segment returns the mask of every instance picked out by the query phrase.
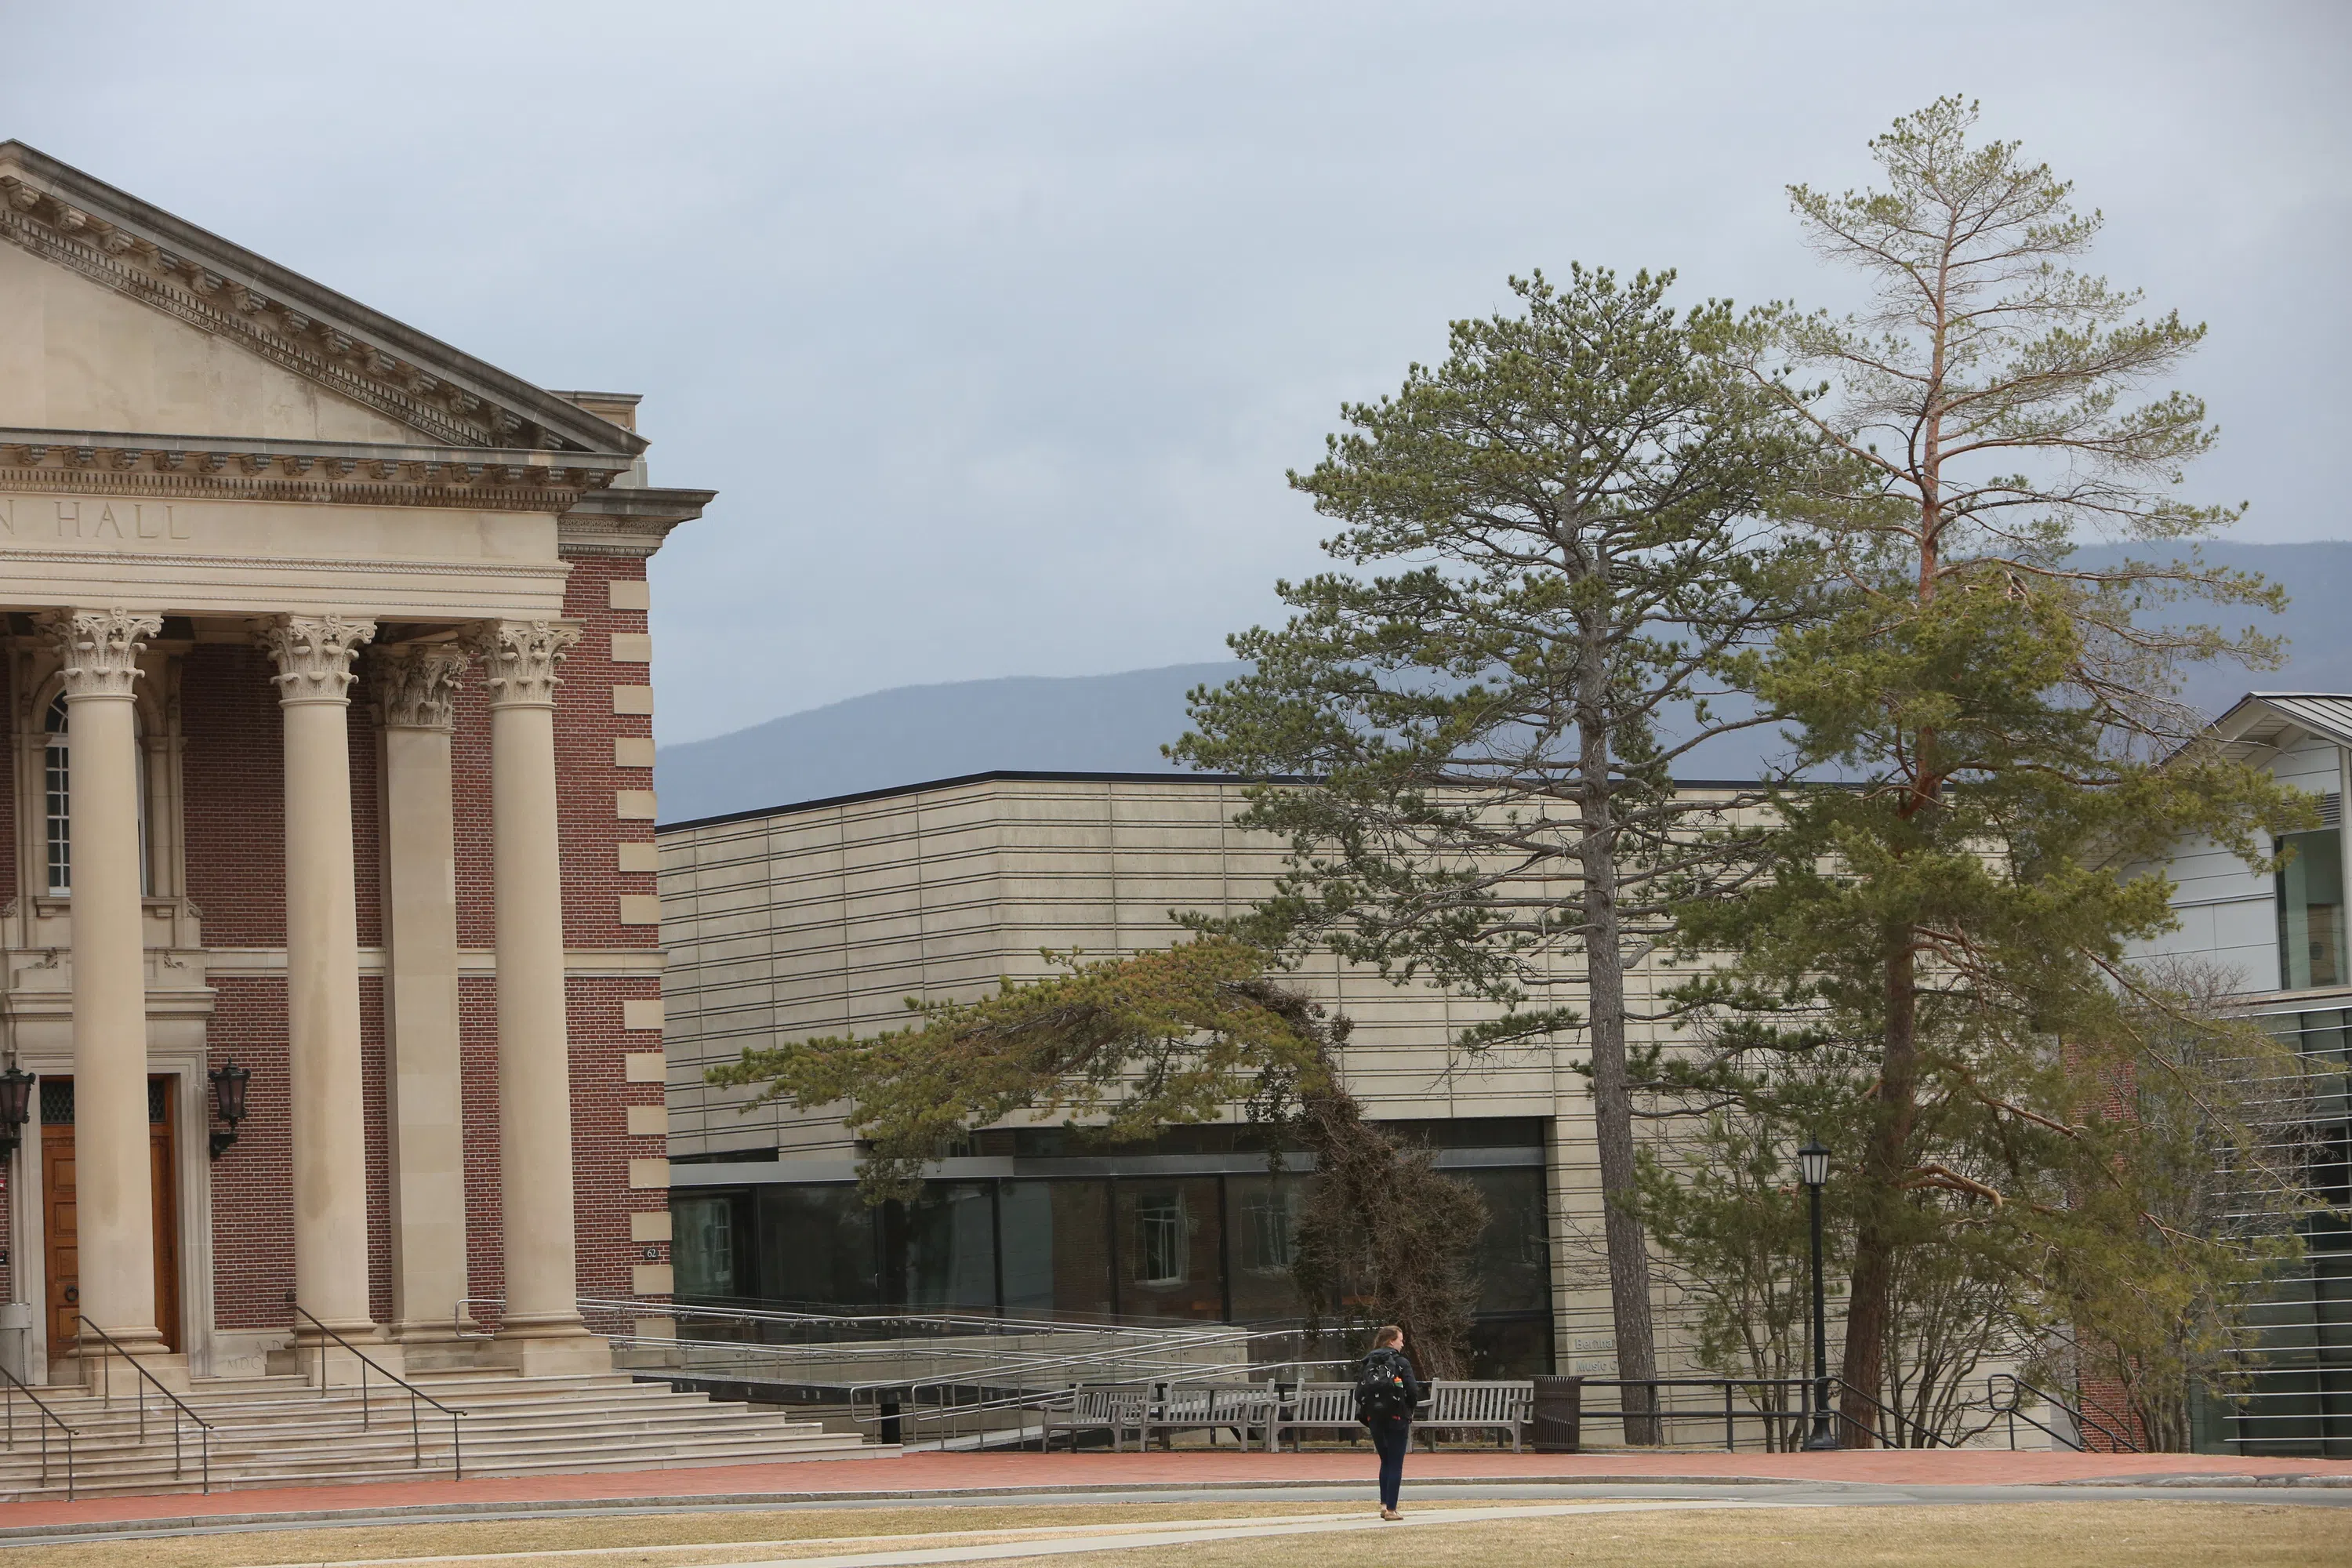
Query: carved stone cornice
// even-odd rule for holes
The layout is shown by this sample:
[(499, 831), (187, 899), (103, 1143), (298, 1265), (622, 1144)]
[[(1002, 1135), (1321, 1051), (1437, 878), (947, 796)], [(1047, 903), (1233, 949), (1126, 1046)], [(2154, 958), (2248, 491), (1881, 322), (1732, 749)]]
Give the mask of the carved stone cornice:
[(142, 673), (136, 663), (147, 639), (161, 633), (162, 616), (116, 609), (100, 611), (63, 610), (44, 613), (36, 619), (41, 632), (56, 640), (63, 663), (64, 693), (69, 701), (83, 699), (130, 699)]
[(0, 428), (0, 491), (122, 495), (154, 500), (248, 500), (293, 502), (447, 507), (562, 513), (627, 469), (625, 460), (611, 455), (392, 445)]
[(459, 678), (471, 658), (464, 648), (450, 643), (409, 643), (377, 647), (370, 658), (383, 723), (388, 728), (452, 731)]
[(0, 238), (312, 381), (432, 439), (461, 447), (534, 447), (561, 452), (640, 452), (642, 438), (117, 190), (17, 142), (0, 141)]
[(333, 616), (310, 616), (285, 615), (253, 622), (255, 642), (269, 654), (279, 668), (273, 679), (279, 686), (281, 705), (310, 703), (346, 703), (353, 675), (351, 668), (362, 646), (373, 639), (376, 627), (374, 621)]
[(518, 706), (553, 707), (557, 663), (581, 638), (582, 629), (576, 621), (497, 621), (476, 622), (463, 636), (467, 647), (484, 666), (484, 684), (492, 708)]
[(559, 550), (566, 557), (602, 556), (646, 559), (656, 552), (672, 528), (700, 517), (716, 491), (617, 486), (583, 494), (559, 518)]

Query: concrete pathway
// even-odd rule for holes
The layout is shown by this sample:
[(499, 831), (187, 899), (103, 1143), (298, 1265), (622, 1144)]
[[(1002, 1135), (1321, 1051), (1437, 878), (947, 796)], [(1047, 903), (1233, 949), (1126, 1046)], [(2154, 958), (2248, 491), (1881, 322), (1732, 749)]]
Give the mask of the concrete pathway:
[[(1402, 1521), (1384, 1521), (1366, 1511), (1304, 1519), (1295, 1516), (1166, 1521), (1144, 1526), (1080, 1524), (971, 1531), (992, 1539), (942, 1547), (920, 1544), (961, 1533), (950, 1528), (929, 1534), (866, 1537), (866, 1551), (754, 1560), (730, 1556), (722, 1563), (696, 1563), (692, 1552), (720, 1550), (734, 1553), (763, 1547), (817, 1547), (824, 1543), (814, 1540), (526, 1550), (515, 1552), (320, 1561), (313, 1558), (261, 1566), (265, 1568), (461, 1568), (467, 1564), (526, 1566), (532, 1559), (622, 1557), (642, 1562), (659, 1555), (669, 1568), (897, 1568), (900, 1565), (990, 1561), (1265, 1537), (1275, 1537), (1576, 1515), (1803, 1506), (1734, 1500), (1622, 1501), (1506, 1507), (1410, 1510)], [(876, 1542), (906, 1542), (876, 1551)]]
[(1751, 1509), (1781, 1505), (1738, 1500), (1717, 1501), (1637, 1501), (1468, 1509), (1408, 1509), (1401, 1521), (1386, 1521), (1370, 1512), (1339, 1519), (1175, 1521), (1139, 1530), (1072, 1538), (732, 1563), (725, 1568), (901, 1568), (907, 1565), (989, 1561), (1161, 1546), (1180, 1546), (1217, 1541), (1395, 1530), (1412, 1527), (1588, 1514)]

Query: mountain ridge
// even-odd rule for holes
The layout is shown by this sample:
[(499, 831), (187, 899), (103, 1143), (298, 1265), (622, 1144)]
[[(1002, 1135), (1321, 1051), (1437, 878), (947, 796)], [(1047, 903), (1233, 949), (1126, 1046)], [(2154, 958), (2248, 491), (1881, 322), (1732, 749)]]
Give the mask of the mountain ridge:
[[(1073, 677), (1021, 676), (898, 687), (788, 714), (724, 734), (658, 749), (656, 784), (664, 825), (839, 798), (993, 772), (1087, 773), (1181, 773), (1158, 751), (1188, 728), (1184, 696), (1192, 688), (1230, 680), (1242, 666), (1226, 659)], [(2290, 642), (2289, 663), (2275, 673), (2207, 666), (2189, 671), (2185, 695), (2212, 714), (2249, 690), (2352, 690), (2352, 541), (2208, 546), (2210, 563), (2259, 572), (2289, 586), (2290, 606), (2270, 627)], [(1775, 746), (1772, 731), (1721, 737), (1691, 754), (1686, 776), (1722, 779), (1755, 776)]]

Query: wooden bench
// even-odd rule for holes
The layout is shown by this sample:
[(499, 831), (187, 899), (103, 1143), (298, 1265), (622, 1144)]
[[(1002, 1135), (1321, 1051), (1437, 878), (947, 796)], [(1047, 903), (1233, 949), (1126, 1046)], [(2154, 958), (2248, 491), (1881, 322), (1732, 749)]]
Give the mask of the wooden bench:
[(1122, 1450), (1124, 1432), (1131, 1429), (1139, 1432), (1139, 1450), (1142, 1448), (1141, 1433), (1150, 1401), (1149, 1389), (1138, 1384), (1076, 1385), (1046, 1405), (1043, 1412), (1044, 1442), (1048, 1446), (1055, 1431), (1069, 1431), (1074, 1451), (1082, 1432), (1108, 1431), (1115, 1452)]
[(1532, 1420), (1532, 1381), (1438, 1381), (1430, 1385), (1431, 1402), (1417, 1414), (1416, 1426), (1432, 1448), (1438, 1430), (1495, 1431), (1508, 1436), (1514, 1452), (1521, 1452), (1525, 1431)]
[(1268, 1426), (1268, 1450), (1278, 1451), (1281, 1432), (1339, 1431), (1347, 1433), (1352, 1440), (1365, 1436), (1366, 1430), (1357, 1414), (1354, 1384), (1328, 1383), (1302, 1383), (1275, 1405)]
[(1235, 1433), (1244, 1452), (1248, 1450), (1252, 1427), (1265, 1428), (1271, 1418), (1276, 1394), (1269, 1385), (1240, 1384), (1178, 1384), (1169, 1387), (1160, 1397), (1147, 1402), (1141, 1423), (1142, 1447), (1148, 1447), (1151, 1434), (1188, 1430), (1210, 1430), (1232, 1428)]

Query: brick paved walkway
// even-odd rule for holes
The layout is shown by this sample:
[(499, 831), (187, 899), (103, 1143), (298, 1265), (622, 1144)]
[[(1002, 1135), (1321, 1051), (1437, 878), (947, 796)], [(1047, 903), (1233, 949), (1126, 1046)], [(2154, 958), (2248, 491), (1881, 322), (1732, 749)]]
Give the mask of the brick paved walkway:
[[(605, 1501), (699, 1503), (836, 1500), (852, 1498), (1022, 1490), (1117, 1489), (1132, 1487), (1372, 1483), (1376, 1463), (1370, 1453), (1244, 1454), (1232, 1450), (1147, 1453), (913, 1455), (904, 1457), (516, 1478), (391, 1479), (379, 1483), (0, 1504), (0, 1532), (34, 1527), (171, 1520), (308, 1516), (459, 1505), (470, 1509)], [(2223, 1482), (2309, 1476), (2352, 1486), (2352, 1461), (2169, 1454), (2147, 1456), (1965, 1450), (1881, 1450), (1834, 1454), (1624, 1453), (1560, 1456), (1454, 1450), (1409, 1458), (1406, 1479), (1610, 1483), (1762, 1480), (1974, 1486), (2159, 1480), (2207, 1476)]]

